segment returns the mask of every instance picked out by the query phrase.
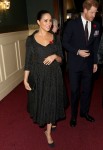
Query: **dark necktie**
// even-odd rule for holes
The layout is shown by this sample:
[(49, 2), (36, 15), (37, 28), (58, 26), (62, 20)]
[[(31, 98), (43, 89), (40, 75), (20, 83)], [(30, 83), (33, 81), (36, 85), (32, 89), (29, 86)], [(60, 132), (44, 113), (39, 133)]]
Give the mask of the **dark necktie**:
[(87, 45), (88, 39), (88, 21), (86, 21), (85, 28), (85, 33), (86, 43)]

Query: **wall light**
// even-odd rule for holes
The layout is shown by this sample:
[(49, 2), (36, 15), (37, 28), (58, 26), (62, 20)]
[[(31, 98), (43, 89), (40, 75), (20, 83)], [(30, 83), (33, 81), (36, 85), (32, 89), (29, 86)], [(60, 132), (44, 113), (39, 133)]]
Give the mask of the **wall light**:
[(10, 9), (10, 0), (0, 0), (0, 10), (5, 10)]

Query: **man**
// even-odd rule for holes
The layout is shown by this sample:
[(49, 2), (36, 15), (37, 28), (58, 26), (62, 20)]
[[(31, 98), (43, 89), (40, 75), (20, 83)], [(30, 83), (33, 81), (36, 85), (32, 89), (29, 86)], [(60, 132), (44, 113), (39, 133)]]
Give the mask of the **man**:
[[(95, 17), (98, 7), (98, 2), (95, 0), (85, 0), (83, 4), (83, 12), (80, 17), (76, 18), (75, 20), (71, 20), (66, 26), (65, 31), (64, 29), (63, 39), (62, 43), (64, 48), (67, 50), (67, 67), (69, 71), (69, 75), (71, 91), (71, 116), (70, 125), (71, 127), (75, 127), (77, 123), (78, 101), (79, 97), (80, 99), (80, 117), (84, 118), (88, 121), (93, 122), (96, 120), (93, 117), (88, 114), (89, 110), (91, 91), (92, 73), (95, 73), (97, 70), (97, 53), (99, 42), (99, 25), (97, 22), (93, 21)], [(80, 94), (81, 91), (81, 96)]]

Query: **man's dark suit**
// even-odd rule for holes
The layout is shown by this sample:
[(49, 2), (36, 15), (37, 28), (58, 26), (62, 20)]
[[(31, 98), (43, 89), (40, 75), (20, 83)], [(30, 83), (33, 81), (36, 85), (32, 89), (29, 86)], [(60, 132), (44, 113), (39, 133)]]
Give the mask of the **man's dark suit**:
[[(91, 85), (93, 69), (93, 64), (97, 64), (97, 53), (99, 42), (99, 24), (93, 21), (91, 24), (91, 33), (87, 45), (86, 43), (85, 34), (83, 25), (81, 17), (76, 18), (76, 19), (69, 22), (68, 23), (64, 31), (62, 43), (64, 48), (67, 50), (67, 67), (69, 71), (69, 75), (71, 90), (71, 112), (72, 117), (76, 118), (77, 115), (78, 99), (80, 95), (80, 91), (81, 91), (80, 104), (80, 112), (81, 114), (85, 114), (88, 113), (89, 109), (90, 98), (91, 90)], [(79, 49), (82, 50), (89, 50), (90, 54), (90, 56), (85, 58), (78, 55), (77, 54), (77, 53)], [(81, 83), (81, 88), (80, 86)]]

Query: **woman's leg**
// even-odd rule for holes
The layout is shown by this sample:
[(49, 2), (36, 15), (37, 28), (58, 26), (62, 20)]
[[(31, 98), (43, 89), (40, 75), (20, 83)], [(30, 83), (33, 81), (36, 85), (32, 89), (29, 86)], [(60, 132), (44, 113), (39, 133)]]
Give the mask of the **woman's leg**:
[(51, 132), (52, 124), (50, 123), (51, 124), (47, 124), (47, 131), (46, 129), (45, 134), (47, 138), (48, 144), (53, 144), (53, 140), (51, 136)]

